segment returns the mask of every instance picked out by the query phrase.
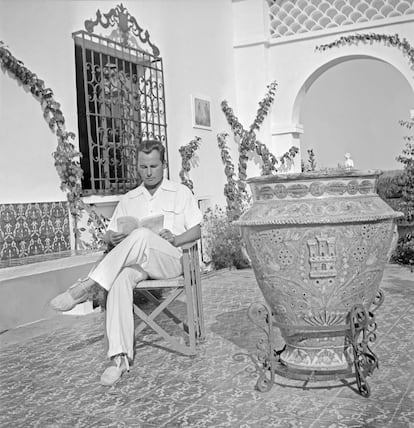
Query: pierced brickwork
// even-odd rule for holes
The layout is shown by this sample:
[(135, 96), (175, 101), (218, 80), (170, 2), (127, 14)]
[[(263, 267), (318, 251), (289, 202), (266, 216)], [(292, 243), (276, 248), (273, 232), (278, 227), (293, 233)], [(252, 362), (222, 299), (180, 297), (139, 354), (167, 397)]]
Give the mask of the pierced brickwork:
[(267, 0), (270, 8), (270, 32), (272, 37), (279, 37), (311, 32), (354, 24), (365, 23), (390, 18), (400, 17), (414, 14), (414, 0), (311, 0)]

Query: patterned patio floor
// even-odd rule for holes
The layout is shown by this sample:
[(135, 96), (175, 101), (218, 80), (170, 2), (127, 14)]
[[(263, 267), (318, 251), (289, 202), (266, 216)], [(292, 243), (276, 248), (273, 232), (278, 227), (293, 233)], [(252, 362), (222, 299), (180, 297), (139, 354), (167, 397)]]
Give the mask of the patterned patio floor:
[(134, 366), (114, 387), (106, 388), (99, 385), (99, 377), (106, 365), (102, 329), (103, 313), (97, 312), (83, 317), (61, 316), (0, 335), (0, 427), (291, 427), (335, 428), (342, 427), (414, 427), (414, 273), (403, 267), (388, 265), (382, 285), (386, 299), (377, 316), (379, 328), (375, 349), (380, 361), (380, 368), (368, 379), (372, 392), (370, 398), (362, 398), (349, 387), (305, 389), (299, 388), (300, 384), (278, 377), (272, 389), (265, 394), (255, 390), (257, 375), (252, 373), (253, 365), (249, 359), (236, 359), (235, 354), (253, 352), (262, 333), (248, 319), (246, 313), (249, 303), (263, 300), (251, 270), (221, 271), (203, 280), (203, 293), (207, 330), (207, 342), (199, 346), (197, 357), (191, 358), (172, 353), (163, 348), (163, 342), (149, 331), (145, 329), (145, 343), (137, 342)]

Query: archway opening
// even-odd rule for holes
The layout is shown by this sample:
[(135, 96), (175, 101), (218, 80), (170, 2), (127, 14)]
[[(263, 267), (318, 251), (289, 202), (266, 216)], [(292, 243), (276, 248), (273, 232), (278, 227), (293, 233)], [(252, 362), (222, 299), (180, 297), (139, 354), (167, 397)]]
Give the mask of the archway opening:
[(308, 149), (314, 149), (318, 167), (335, 167), (344, 161), (344, 154), (349, 151), (357, 169), (380, 169), (384, 170), (401, 169), (402, 165), (395, 160), (404, 147), (403, 135), (407, 135), (407, 129), (399, 125), (399, 120), (409, 120), (410, 110), (414, 108), (414, 94), (408, 82), (400, 72), (389, 64), (372, 58), (357, 58), (336, 64), (320, 74), (308, 89), (301, 104), (300, 117), (304, 130), (301, 140), (302, 159), (306, 162)]

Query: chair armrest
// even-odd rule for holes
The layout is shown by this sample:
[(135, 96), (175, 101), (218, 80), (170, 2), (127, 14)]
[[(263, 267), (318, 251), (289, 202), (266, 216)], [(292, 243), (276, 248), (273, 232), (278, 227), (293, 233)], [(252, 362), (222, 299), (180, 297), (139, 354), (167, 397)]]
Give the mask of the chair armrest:
[(189, 250), (193, 248), (194, 246), (196, 249), (197, 245), (197, 241), (192, 241), (194, 242), (190, 242), (182, 245), (179, 247), (182, 248), (183, 251)]

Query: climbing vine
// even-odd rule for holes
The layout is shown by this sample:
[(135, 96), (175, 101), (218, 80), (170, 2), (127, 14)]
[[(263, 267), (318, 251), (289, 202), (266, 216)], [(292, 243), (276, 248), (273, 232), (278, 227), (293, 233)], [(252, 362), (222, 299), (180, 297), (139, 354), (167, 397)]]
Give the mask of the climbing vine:
[(274, 99), (277, 87), (277, 82), (272, 82), (267, 88), (268, 90), (263, 100), (259, 102), (259, 106), (254, 119), (248, 130), (246, 130), (235, 115), (232, 108), (230, 108), (227, 101), (222, 101), (221, 106), (223, 111), (235, 137), (240, 138), (238, 170), (239, 178), (238, 184), (241, 192), (245, 191), (246, 185), (245, 181), (247, 177), (247, 161), (249, 152), (256, 152), (262, 159), (262, 174), (267, 175), (276, 170), (277, 159), (268, 149), (266, 145), (257, 140), (255, 131), (258, 131), (269, 111)]
[(227, 182), (224, 186), (224, 193), (227, 203), (227, 209), (231, 220), (239, 218), (242, 213), (245, 209), (249, 200), (248, 194), (246, 188), (235, 177), (235, 168), (231, 157), (229, 148), (227, 144), (228, 133), (219, 133), (217, 136), (218, 146), (220, 150), (222, 161), (224, 165), (224, 170)]
[(301, 165), (301, 170), (302, 172), (306, 172), (315, 171), (317, 166), (316, 157), (313, 148), (307, 150), (308, 158), (307, 163), (304, 162), (304, 160), (302, 160)]
[(179, 174), (182, 184), (186, 185), (193, 192), (193, 181), (189, 177), (189, 173), (191, 169), (192, 164), (194, 161), (194, 156), (196, 151), (199, 147), (201, 142), (201, 138), (196, 136), (195, 138), (185, 145), (180, 147), (179, 152), (181, 156), (182, 163), (181, 168)]
[(57, 136), (57, 145), (56, 149), (52, 154), (57, 172), (61, 182), (60, 187), (66, 194), (69, 205), (70, 212), (74, 219), (74, 232), (76, 245), (79, 245), (80, 231), (78, 223), (84, 209), (95, 219), (96, 215), (91, 208), (81, 200), (81, 181), (83, 176), (83, 172), (79, 161), (81, 154), (75, 148), (72, 142), (75, 137), (75, 133), (65, 130), (65, 119), (59, 102), (56, 101), (52, 89), (47, 87), (44, 81), (26, 67), (23, 62), (14, 57), (3, 41), (0, 41), (0, 65), (3, 70), (11, 75), (25, 87), (27, 87), (40, 104), (45, 119), (50, 129)]
[(224, 132), (217, 134), (217, 140), (226, 177), (224, 190), (227, 206), (226, 210), (217, 207), (213, 210), (209, 210), (204, 216), (204, 227), (206, 231), (205, 249), (211, 260), (212, 266), (216, 269), (227, 267), (244, 268), (249, 266), (250, 262), (241, 239), (239, 227), (233, 222), (238, 219), (247, 208), (250, 202), (250, 197), (247, 191), (247, 164), (250, 154), (257, 154), (262, 160), (261, 171), (263, 175), (269, 175), (277, 172), (279, 165), (285, 165), (292, 160), (298, 151), (296, 147), (292, 148), (282, 156), (278, 158), (271, 153), (266, 145), (257, 140), (256, 134), (268, 113), (274, 100), (277, 86), (276, 81), (267, 86), (267, 92), (259, 104), (254, 120), (248, 129), (244, 128), (226, 101), (221, 102), (222, 110), (233, 132), (235, 139), (239, 144), (239, 154), (237, 174), (227, 143), (229, 134)]
[(403, 38), (401, 39), (398, 34), (391, 35), (387, 34), (367, 33), (362, 34), (358, 33), (353, 35), (342, 36), (336, 40), (332, 42), (325, 44), (320, 45), (316, 47), (317, 50), (324, 51), (336, 47), (358, 43), (377, 42), (382, 42), (390, 46), (395, 47), (401, 50), (403, 54), (407, 56), (410, 63), (412, 69), (414, 66), (414, 49), (408, 41), (407, 39)]
[(247, 178), (247, 162), (251, 153), (255, 153), (260, 157), (262, 162), (261, 169), (262, 175), (268, 175), (278, 172), (278, 165), (285, 165), (293, 160), (299, 149), (293, 146), (284, 154), (279, 159), (271, 153), (265, 144), (257, 140), (256, 134), (268, 113), (274, 100), (277, 87), (277, 83), (275, 81), (267, 86), (267, 91), (263, 99), (259, 102), (259, 106), (254, 119), (249, 128), (246, 130), (235, 115), (233, 109), (229, 106), (227, 100), (221, 103), (222, 110), (225, 115), (235, 137), (239, 142), (238, 176), (236, 177), (235, 168), (231, 158), (230, 152), (226, 142), (228, 134), (224, 133), (218, 134), (217, 139), (221, 153), (221, 157), (224, 165), (227, 182), (224, 189), (231, 220), (237, 219), (241, 214), (248, 203), (249, 196), (248, 196), (246, 180)]

